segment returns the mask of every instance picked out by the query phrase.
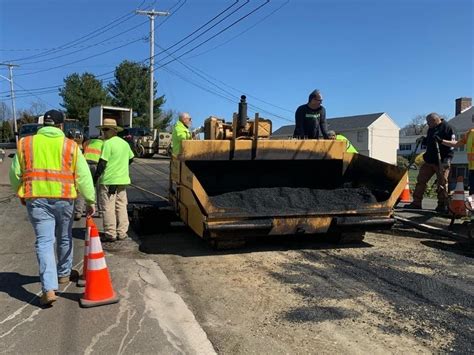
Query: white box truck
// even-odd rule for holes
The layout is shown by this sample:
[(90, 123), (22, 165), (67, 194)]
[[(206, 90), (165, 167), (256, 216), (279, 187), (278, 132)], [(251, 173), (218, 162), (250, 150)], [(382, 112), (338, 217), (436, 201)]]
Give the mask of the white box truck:
[(131, 108), (126, 108), (100, 105), (93, 107), (89, 110), (89, 137), (92, 138), (100, 136), (100, 131), (95, 127), (102, 125), (104, 118), (112, 118), (117, 121), (117, 125), (123, 128), (132, 128), (132, 121), (133, 113)]

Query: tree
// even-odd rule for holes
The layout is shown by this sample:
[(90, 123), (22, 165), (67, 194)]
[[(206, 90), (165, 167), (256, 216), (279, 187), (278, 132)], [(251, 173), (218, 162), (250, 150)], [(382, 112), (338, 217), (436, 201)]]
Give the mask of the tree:
[[(426, 121), (426, 114), (424, 115), (422, 114), (418, 114), (410, 120), (410, 122), (400, 130), (400, 136), (421, 135), (426, 134), (428, 127)], [(440, 115), (441, 118), (447, 121), (448, 119), (446, 115)]]
[[(149, 68), (145, 65), (140, 63), (128, 61), (123, 61), (115, 70), (115, 82), (109, 83), (108, 88), (114, 105), (132, 108), (137, 115), (134, 119), (134, 126), (143, 127), (149, 127)], [(164, 95), (154, 99), (154, 108), (153, 112), (155, 128), (168, 126), (171, 118), (169, 113), (163, 113), (161, 108), (165, 101)], [(157, 83), (155, 81), (154, 86), (154, 93), (156, 94)]]
[(12, 140), (13, 136), (13, 130), (12, 130), (10, 122), (7, 120), (3, 120), (0, 126), (0, 142), (9, 142)]
[(30, 107), (28, 110), (29, 113), (34, 116), (40, 116), (44, 114), (47, 110), (47, 108), (45, 104), (41, 102), (32, 102), (30, 103)]
[(4, 101), (0, 102), (0, 121), (3, 121), (12, 119), (12, 113), (10, 108)]
[(100, 80), (96, 79), (94, 75), (87, 72), (81, 75), (75, 73), (68, 76), (64, 79), (65, 86), (59, 90), (59, 94), (63, 99), (61, 106), (66, 109), (66, 116), (69, 118), (77, 119), (86, 125), (88, 124), (88, 113), (90, 108), (99, 105), (105, 105), (110, 104), (111, 101), (106, 89)]
[(400, 130), (401, 135), (404, 136), (416, 135), (420, 135), (426, 132), (427, 126), (426, 122), (425, 115), (418, 114), (410, 120), (410, 122)]

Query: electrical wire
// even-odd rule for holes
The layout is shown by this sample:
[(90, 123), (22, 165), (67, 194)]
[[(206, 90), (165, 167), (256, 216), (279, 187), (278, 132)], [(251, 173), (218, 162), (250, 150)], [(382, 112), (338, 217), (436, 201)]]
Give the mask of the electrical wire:
[[(9, 60), (12, 62), (16, 62), (34, 58), (38, 58), (46, 56), (53, 53), (70, 48), (70, 47), (84, 42), (104, 33), (126, 21), (127, 21), (136, 15), (134, 11), (130, 11), (125, 14), (113, 20), (109, 23), (83, 36), (71, 41), (64, 44), (54, 49), (48, 50), (42, 53), (37, 54), (30, 56)], [(139, 6), (139, 7), (144, 4), (145, 0), (143, 0)], [(156, 1), (155, 1), (149, 6), (153, 6)], [(93, 35), (98, 32), (100, 32), (97, 35)], [(105, 30), (101, 32), (101, 30)], [(125, 19), (122, 21), (120, 20)], [(117, 23), (114, 25), (112, 24)]]
[[(270, 0), (266, 0), (265, 2), (250, 12), (243, 16), (212, 36), (204, 41), (200, 43), (184, 53), (183, 53), (178, 57), (181, 57), (193, 51), (208, 42), (224, 32), (249, 16), (253, 14), (266, 5), (270, 2)], [(175, 61), (177, 59), (173, 59), (161, 65), (158, 69), (167, 65)]]
[(268, 18), (277, 12), (282, 8), (288, 4), (290, 0), (288, 0), (285, 2), (280, 6), (256, 23), (245, 30), (232, 37), (226, 41), (212, 48), (198, 54), (191, 56), (190, 56), (185, 59), (189, 59), (201, 56), (210, 52), (225, 45), (249, 31), (260, 24)]

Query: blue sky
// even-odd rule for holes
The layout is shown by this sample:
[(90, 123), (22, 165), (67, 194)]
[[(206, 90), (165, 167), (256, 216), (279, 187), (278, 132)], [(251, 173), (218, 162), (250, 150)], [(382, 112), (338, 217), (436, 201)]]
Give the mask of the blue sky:
[[(181, 43), (169, 49), (178, 60), (161, 67), (173, 58), (161, 54), (156, 57), (156, 78), (160, 95), (165, 94), (167, 101), (165, 108), (191, 112), (195, 127), (210, 115), (231, 119), (241, 94), (247, 94), (252, 114), (256, 111), (263, 117), (272, 119), (274, 129), (293, 122), (296, 107), (306, 102), (309, 92), (316, 88), (322, 91), (328, 118), (386, 111), (400, 127), (417, 115), (434, 111), (449, 117), (454, 116), (454, 99), (464, 96), (473, 97), (473, 0), (283, 0), (218, 1), (202, 0), (154, 0), (74, 1), (0, 0), (0, 62), (10, 61), (21, 66), (13, 70), (17, 93), (17, 109), (28, 108), (32, 102), (42, 102), (47, 108), (58, 107), (61, 100), (54, 86), (62, 85), (64, 77), (74, 72), (90, 72), (98, 75), (110, 72), (123, 60), (143, 61), (149, 56), (149, 42), (143, 39), (150, 31), (147, 17), (132, 14), (135, 8), (163, 10), (171, 9), (172, 16), (156, 19), (156, 54), (180, 41), (229, 6), (234, 5), (223, 15)], [(0, 99), (10, 105), (8, 96), (9, 83), (0, 77)], [(196, 49), (190, 50), (261, 5), (263, 6)], [(185, 44), (222, 19), (221, 23), (189, 44)], [(85, 38), (80, 38), (112, 23), (113, 24)], [(8, 76), (7, 68), (1, 67), (0, 75)], [(113, 74), (106, 74), (99, 78), (109, 80)]]

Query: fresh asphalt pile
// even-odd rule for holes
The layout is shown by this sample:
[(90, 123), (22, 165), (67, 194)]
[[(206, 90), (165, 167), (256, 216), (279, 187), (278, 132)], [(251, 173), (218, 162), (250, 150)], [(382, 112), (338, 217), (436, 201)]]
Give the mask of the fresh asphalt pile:
[(306, 211), (325, 212), (352, 210), (361, 208), (361, 205), (375, 203), (377, 202), (376, 198), (369, 188), (364, 187), (354, 188), (322, 189), (302, 188), (280, 187), (273, 187), (269, 188), (254, 188), (238, 191), (233, 191), (209, 197), (214, 206), (228, 210), (243, 211), (250, 213), (272, 213), (284, 211), (289, 213)]

